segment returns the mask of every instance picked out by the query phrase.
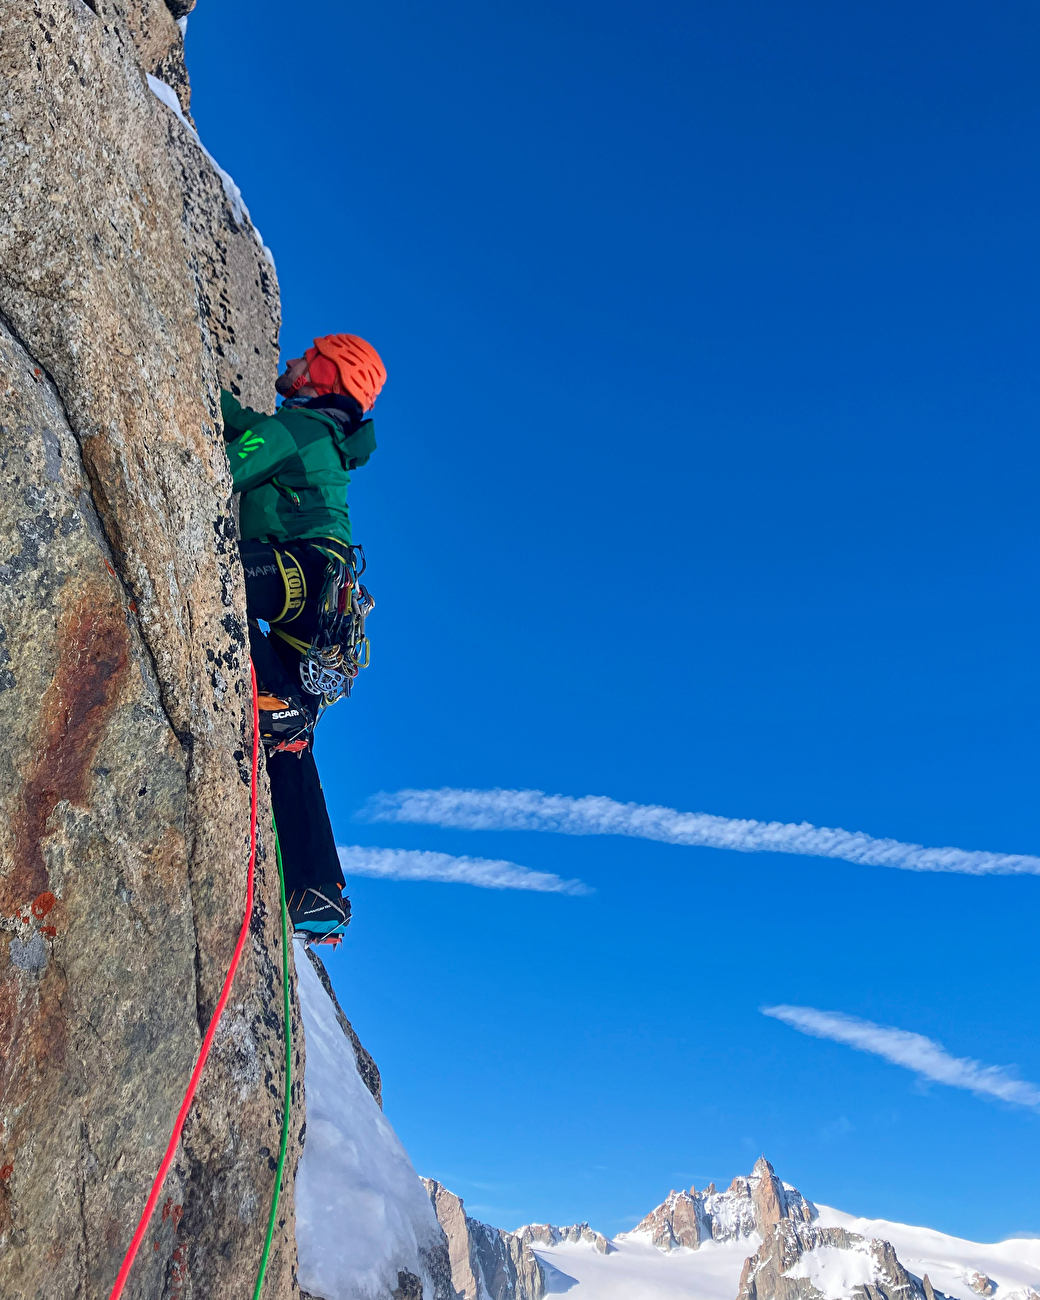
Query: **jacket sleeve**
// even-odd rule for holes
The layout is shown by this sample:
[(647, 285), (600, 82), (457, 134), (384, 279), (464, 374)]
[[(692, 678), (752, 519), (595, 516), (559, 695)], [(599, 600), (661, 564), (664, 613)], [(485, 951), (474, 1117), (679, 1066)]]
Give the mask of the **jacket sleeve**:
[(298, 453), (295, 441), (283, 424), (275, 417), (260, 415), (249, 429), (227, 443), (226, 448), (232, 470), (234, 492), (248, 492), (274, 476)]
[(225, 441), (229, 442), (237, 438), (263, 420), (272, 418), (264, 413), (243, 407), (229, 391), (221, 390), (220, 402)]

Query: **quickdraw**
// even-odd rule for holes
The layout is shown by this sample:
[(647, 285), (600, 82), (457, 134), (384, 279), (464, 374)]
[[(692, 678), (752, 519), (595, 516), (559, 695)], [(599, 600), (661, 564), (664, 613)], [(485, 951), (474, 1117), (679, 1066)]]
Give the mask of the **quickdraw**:
[(310, 645), (301, 651), (300, 677), (304, 691), (320, 700), (319, 713), (342, 698), (349, 697), (356, 674), (370, 663), (370, 643), (365, 631), (365, 621), (375, 606), (375, 601), (360, 580), (367, 566), (363, 547), (346, 547), (346, 556), (326, 548), (321, 548), (328, 558), (326, 576), (319, 600), (320, 610), (318, 628)]

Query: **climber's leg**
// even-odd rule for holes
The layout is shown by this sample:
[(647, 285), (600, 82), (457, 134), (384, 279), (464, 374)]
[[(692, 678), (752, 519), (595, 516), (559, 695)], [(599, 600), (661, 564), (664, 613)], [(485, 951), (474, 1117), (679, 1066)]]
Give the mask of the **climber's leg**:
[[(266, 748), (273, 753), (287, 748), (296, 751), (302, 749), (313, 726), (314, 719), (304, 699), (297, 672), (295, 677), (258, 626), (256, 620), (272, 621), (281, 616), (299, 593), (290, 591), (286, 566), (272, 545), (255, 541), (247, 541), (239, 544), (245, 579), (251, 653), (258, 680), (258, 706), (261, 735)], [(290, 579), (297, 577), (290, 558), (288, 573)]]
[[(267, 767), (285, 879), (287, 907), (295, 931), (311, 936), (314, 941), (331, 941), (343, 932), (350, 919), (350, 901), (342, 896), (344, 879), (318, 773), (308, 741), (313, 733), (313, 718), (305, 704), (299, 680), (300, 653), (282, 638), (265, 636), (256, 623), (257, 619), (291, 630), (291, 635), (309, 643), (317, 624), (316, 602), (310, 588), (319, 593), (327, 561), (305, 544), (273, 545), (247, 540), (240, 545), (245, 578), (251, 642), (260, 691), (260, 730), (267, 752)], [(300, 718), (306, 718), (306, 730), (298, 726)]]
[(307, 748), (299, 754), (281, 753), (269, 755), (267, 763), (271, 783), (272, 803), (279, 837), (289, 915), (296, 931), (326, 937), (342, 932), (350, 918), (350, 903), (340, 895), (345, 882), (316, 765), (311, 750)]
[(250, 650), (257, 676), (258, 688), (261, 694), (269, 694), (284, 698), (300, 694), (298, 671), (294, 680), (291, 664), (286, 664), (277, 652), (278, 647), (271, 638), (265, 635), (254, 620), (249, 619)]

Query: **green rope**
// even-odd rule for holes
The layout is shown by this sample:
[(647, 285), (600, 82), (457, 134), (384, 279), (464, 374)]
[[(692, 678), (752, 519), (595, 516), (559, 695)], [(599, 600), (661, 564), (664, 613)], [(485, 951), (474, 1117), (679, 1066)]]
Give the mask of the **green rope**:
[(288, 953), (287, 920), (284, 874), (276, 824), (272, 814), (272, 822), (280, 889), (285, 1040), (285, 1080), (282, 1131), (271, 1210), (253, 1300), (259, 1300), (266, 1273), (275, 1225), (288, 1140), (291, 1102), (291, 1058), (290, 991)]

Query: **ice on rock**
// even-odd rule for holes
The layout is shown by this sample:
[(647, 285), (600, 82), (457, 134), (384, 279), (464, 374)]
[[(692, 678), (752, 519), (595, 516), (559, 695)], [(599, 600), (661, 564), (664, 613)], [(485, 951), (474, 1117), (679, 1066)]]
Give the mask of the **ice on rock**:
[(422, 1254), (442, 1244), (441, 1230), (425, 1190), (401, 1142), (360, 1077), (353, 1048), (337, 1020), (335, 1008), (300, 943), (296, 943), (296, 966), (306, 1045), (305, 1083), (307, 1114), (306, 1141), (296, 1180), (296, 1217), (300, 1283), (304, 1290), (329, 1300), (375, 1300), (398, 1288), (398, 1272), (404, 1270), (424, 1279), (426, 1300), (433, 1295)]

